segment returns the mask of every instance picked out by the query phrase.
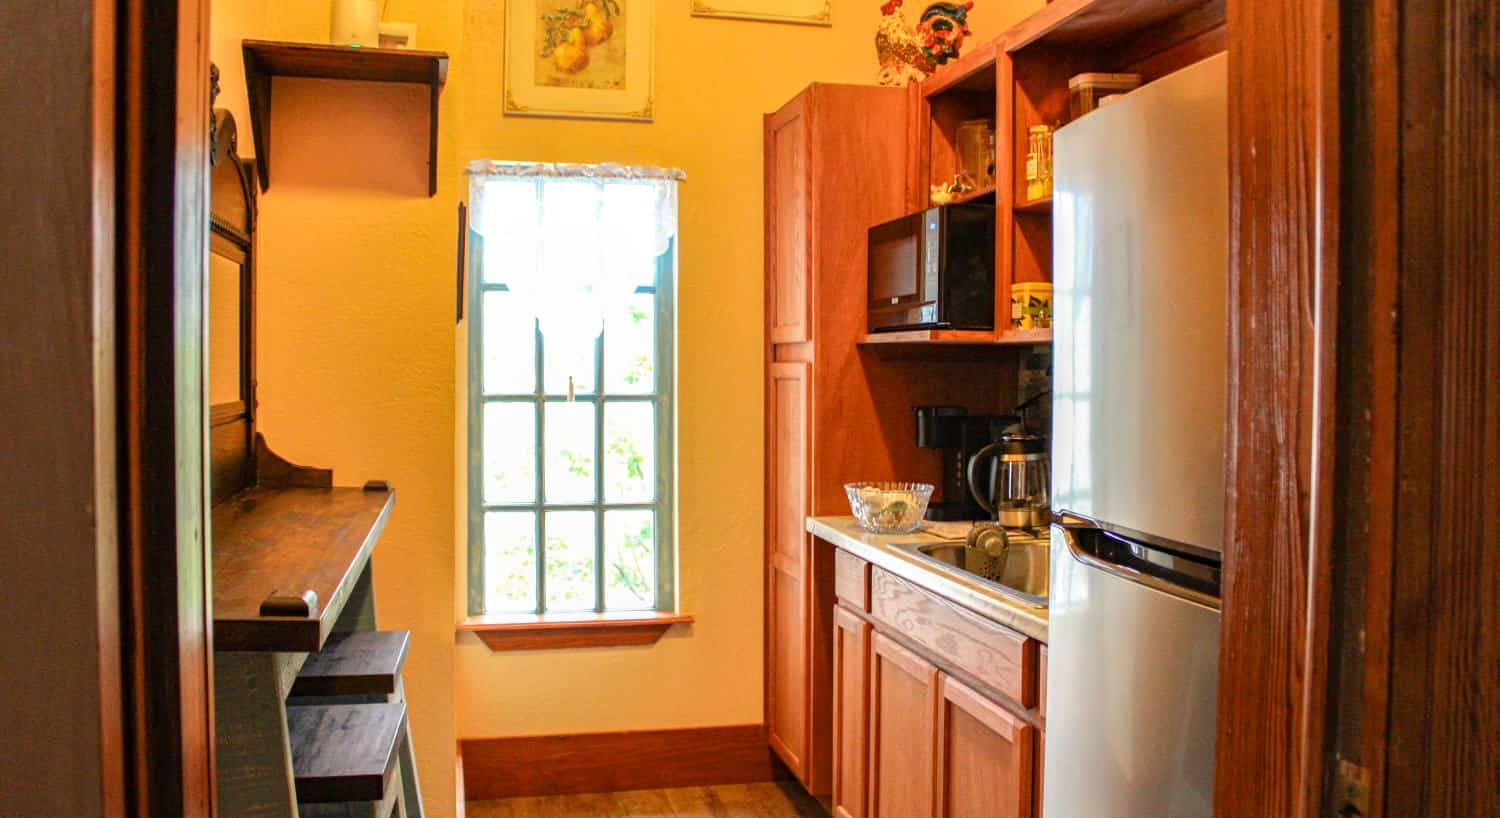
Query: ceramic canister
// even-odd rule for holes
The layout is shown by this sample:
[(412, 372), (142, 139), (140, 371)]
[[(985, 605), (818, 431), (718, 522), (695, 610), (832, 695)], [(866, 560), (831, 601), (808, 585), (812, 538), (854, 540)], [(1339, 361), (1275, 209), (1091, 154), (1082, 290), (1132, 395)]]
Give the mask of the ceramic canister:
[(378, 0), (333, 0), (331, 21), (330, 42), (335, 45), (370, 47), (377, 47), (379, 43), (379, 26), (380, 10)]

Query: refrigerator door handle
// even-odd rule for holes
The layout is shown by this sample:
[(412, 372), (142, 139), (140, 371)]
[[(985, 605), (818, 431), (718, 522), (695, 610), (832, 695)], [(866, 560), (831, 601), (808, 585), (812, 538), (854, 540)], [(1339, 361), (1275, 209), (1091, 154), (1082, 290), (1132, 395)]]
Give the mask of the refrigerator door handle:
[(1216, 611), (1221, 610), (1221, 599), (1216, 595), (1202, 591), (1160, 575), (1170, 571), (1149, 572), (1097, 554), (1080, 544), (1079, 535), (1089, 538), (1110, 536), (1104, 530), (1091, 526), (1065, 522), (1053, 522), (1053, 527), (1061, 535), (1069, 554), (1075, 561), (1105, 573), (1152, 589), (1179, 599), (1198, 604)]

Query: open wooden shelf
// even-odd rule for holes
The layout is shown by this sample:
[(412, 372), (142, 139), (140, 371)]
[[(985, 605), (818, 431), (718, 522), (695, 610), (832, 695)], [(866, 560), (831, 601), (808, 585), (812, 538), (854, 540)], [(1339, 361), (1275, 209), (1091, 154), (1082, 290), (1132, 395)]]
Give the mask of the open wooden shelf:
[(1036, 214), (1050, 214), (1052, 211), (1052, 198), (1050, 195), (1042, 198), (1026, 201), (1017, 201), (1013, 208), (1016, 212)]
[(951, 91), (986, 91), (993, 92), (997, 85), (996, 66), (1001, 44), (997, 39), (980, 44), (967, 54), (938, 68), (936, 72), (921, 82), (920, 89), (923, 96), (928, 98)]
[(371, 630), (332, 634), (319, 652), (310, 654), (298, 673), (289, 695), (295, 697), (361, 696), (384, 696), (398, 692), (401, 671), (409, 649), (410, 632), (403, 630), (382, 631)]
[(982, 201), (987, 199), (993, 201), (996, 194), (996, 188), (994, 184), (990, 185), (957, 195), (953, 198), (951, 203), (966, 203)]
[(245, 40), (242, 45), (258, 174), (262, 190), (269, 189), (270, 179), (272, 78), (276, 76), (417, 84), (429, 86), (429, 105), (428, 196), (435, 195), (437, 188), (438, 100), (446, 78), (449, 56), (444, 52), (335, 46), (323, 44)]
[(1008, 329), (1003, 332), (998, 343), (1005, 345), (1047, 345), (1053, 342), (1053, 328), (1020, 329)]
[[(363, 570), (393, 507), (394, 491), (388, 489), (275, 487), (254, 487), (232, 497), (212, 509), (214, 649), (221, 651), (316, 652), (322, 648)], [(298, 596), (309, 590), (317, 595), (317, 609), (307, 616), (261, 616), (261, 604), (270, 596)]]
[(1051, 328), (1022, 330), (1008, 328), (997, 334), (991, 331), (942, 330), (920, 330), (868, 333), (857, 342), (861, 345), (878, 346), (949, 346), (992, 347), (1049, 344), (1053, 341)]
[(1224, 0), (1054, 0), (1026, 19), (1011, 28), (1001, 36), (1005, 50), (1013, 52), (1030, 45), (1051, 46), (1095, 46), (1118, 43), (1144, 31), (1206, 9), (1208, 14), (1223, 16)]
[(287, 722), (296, 796), (300, 803), (384, 802), (392, 793), (396, 775), (398, 746), (406, 724), (406, 704), (398, 701), (360, 704), (301, 705), (287, 707)]

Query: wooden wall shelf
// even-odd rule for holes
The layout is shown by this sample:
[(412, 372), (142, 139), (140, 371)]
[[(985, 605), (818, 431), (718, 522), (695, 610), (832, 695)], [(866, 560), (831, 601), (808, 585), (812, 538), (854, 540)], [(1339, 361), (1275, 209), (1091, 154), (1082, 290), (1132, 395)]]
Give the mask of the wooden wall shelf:
[(440, 93), (445, 83), (449, 57), (445, 52), (348, 47), (319, 44), (244, 40), (242, 45), (258, 174), (262, 191), (270, 185), (272, 78), (276, 76), (417, 84), (429, 86), (428, 196), (436, 195), (437, 187), (437, 161)]
[(1023, 330), (1007, 329), (998, 334), (988, 331), (942, 330), (919, 330), (873, 333), (866, 334), (857, 342), (861, 345), (882, 347), (889, 346), (916, 346), (991, 347), (1043, 345), (1052, 343), (1052, 330), (1048, 328)]

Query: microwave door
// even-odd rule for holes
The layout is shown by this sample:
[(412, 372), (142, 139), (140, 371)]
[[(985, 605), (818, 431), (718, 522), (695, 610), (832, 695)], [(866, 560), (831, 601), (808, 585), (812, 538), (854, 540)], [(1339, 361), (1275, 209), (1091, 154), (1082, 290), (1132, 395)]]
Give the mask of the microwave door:
[(872, 228), (869, 235), (868, 260), (869, 313), (871, 330), (907, 328), (936, 321), (936, 275), (924, 275), (929, 244), (924, 238), (927, 213), (918, 213)]

